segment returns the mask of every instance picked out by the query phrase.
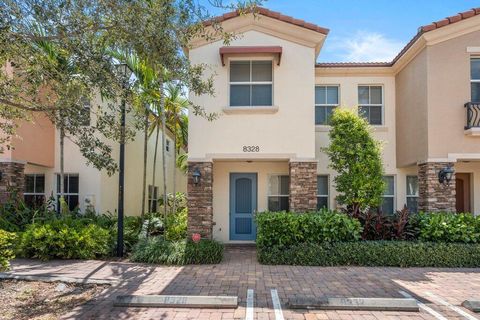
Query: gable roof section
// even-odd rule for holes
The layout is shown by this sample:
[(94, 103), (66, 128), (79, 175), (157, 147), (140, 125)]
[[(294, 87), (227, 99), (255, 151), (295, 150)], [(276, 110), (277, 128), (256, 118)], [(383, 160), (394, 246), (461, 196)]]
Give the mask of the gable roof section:
[[(273, 11), (262, 7), (258, 7), (244, 13), (249, 13), (258, 14), (275, 19), (301, 27), (307, 29), (326, 35), (329, 33), (329, 29), (321, 27), (312, 23), (310, 23), (300, 19), (296, 19), (290, 16), (284, 15), (279, 12)], [(214, 18), (204, 23), (208, 26), (214, 22), (220, 23), (222, 22), (239, 16), (242, 14), (239, 10), (235, 10), (237, 11), (230, 12)]]
[(455, 23), (475, 16), (480, 14), (480, 8), (473, 8), (469, 10), (455, 15), (447, 17), (441, 20), (434, 22), (430, 24), (419, 27), (417, 33), (397, 55), (391, 62), (333, 62), (317, 63), (315, 67), (330, 68), (339, 68), (362, 67), (391, 67), (411, 48), (422, 35), (426, 33)]

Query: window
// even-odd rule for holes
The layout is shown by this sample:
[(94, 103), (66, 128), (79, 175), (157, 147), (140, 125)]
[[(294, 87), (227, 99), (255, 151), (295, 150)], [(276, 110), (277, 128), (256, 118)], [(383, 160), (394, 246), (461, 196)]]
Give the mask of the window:
[(268, 190), (268, 211), (289, 211), (289, 186), (290, 180), (289, 176), (285, 175), (273, 175), (269, 177)]
[(406, 179), (406, 201), (407, 207), (410, 212), (414, 213), (418, 212), (418, 177), (416, 176), (407, 176)]
[(272, 87), (273, 89), (272, 61), (230, 61), (230, 106), (234, 107), (241, 106), (272, 106)]
[(315, 125), (325, 125), (329, 124), (331, 116), (333, 111), (339, 104), (339, 86), (315, 86)]
[(171, 140), (167, 139), (166, 140), (165, 148), (166, 152), (170, 152), (170, 141)]
[(158, 210), (158, 187), (156, 186), (149, 185), (148, 188), (148, 211), (154, 213), (156, 213)]
[(480, 57), (476, 57), (478, 58), (472, 58), (471, 61), (471, 98), (472, 102), (475, 102), (480, 103)]
[(318, 176), (317, 177), (317, 210), (319, 210), (323, 208), (329, 208), (329, 185), (328, 176), (326, 175), (320, 175)]
[(383, 125), (383, 90), (382, 86), (358, 86), (358, 94), (359, 114), (363, 117), (372, 125)]
[(45, 201), (45, 176), (42, 174), (25, 174), (25, 185), (24, 200), (27, 206), (31, 208), (37, 208), (41, 206)]
[[(78, 174), (64, 174), (64, 191), (63, 195), (66, 202), (68, 206), (69, 210), (75, 210), (79, 205), (79, 178)], [(57, 210), (60, 210), (60, 174), (57, 174)]]
[(395, 181), (394, 176), (384, 176), (385, 185), (385, 189), (383, 197), (383, 201), (381, 209), (384, 214), (390, 214), (388, 215), (394, 214), (395, 208)]

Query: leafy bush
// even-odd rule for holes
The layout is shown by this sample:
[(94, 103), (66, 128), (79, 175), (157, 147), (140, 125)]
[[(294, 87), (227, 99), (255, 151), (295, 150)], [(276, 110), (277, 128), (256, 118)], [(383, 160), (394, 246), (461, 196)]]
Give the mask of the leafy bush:
[(9, 261), (15, 257), (14, 252), (14, 244), (16, 239), (16, 235), (14, 233), (8, 232), (4, 230), (0, 230), (0, 271), (8, 270), (9, 266)]
[(315, 213), (306, 213), (302, 214), (286, 212), (265, 212), (256, 214), (257, 232), (257, 247), (288, 246), (300, 243), (316, 243), (340, 241), (352, 241), (360, 239), (362, 228), (359, 221), (342, 213), (326, 210)]
[(419, 217), (420, 239), (426, 241), (460, 242), (469, 243), (480, 243), (480, 217), (476, 217), (471, 214), (465, 213), (427, 213), (429, 214), (421, 213)]
[(167, 241), (160, 237), (153, 237), (149, 238), (141, 238), (134, 248), (131, 256), (131, 260), (137, 262), (142, 262), (158, 264), (176, 265), (197, 264), (212, 264), (221, 262), (223, 257), (224, 244), (211, 240), (202, 240), (198, 243), (194, 243), (186, 240), (176, 241)]
[(90, 259), (107, 256), (110, 251), (111, 245), (111, 235), (109, 231), (98, 226), (92, 223), (87, 219), (76, 219), (67, 218), (49, 221), (44, 223), (37, 223), (29, 225), (21, 235), (19, 250), (22, 255), (26, 257), (37, 258), (44, 260), (56, 258), (63, 259)]
[(357, 242), (345, 242), (314, 244), (310, 243), (303, 243), (286, 247), (279, 246), (258, 248), (257, 253), (259, 262), (265, 264), (319, 266), (343, 266), (347, 265), (366, 266), (426, 267), (480, 267), (480, 244), (447, 243), (406, 241), (361, 241)]
[(403, 209), (398, 211), (392, 215), (386, 215), (379, 211), (375, 211), (369, 210), (365, 212), (360, 212), (358, 218), (363, 227), (362, 238), (364, 240), (412, 240), (418, 238), (418, 219), (416, 219), (416, 214), (410, 214), (407, 208), (405, 206)]
[(188, 209), (184, 208), (180, 211), (175, 213), (171, 213), (167, 215), (167, 220), (165, 234), (165, 238), (172, 241), (185, 239), (187, 236), (187, 223)]

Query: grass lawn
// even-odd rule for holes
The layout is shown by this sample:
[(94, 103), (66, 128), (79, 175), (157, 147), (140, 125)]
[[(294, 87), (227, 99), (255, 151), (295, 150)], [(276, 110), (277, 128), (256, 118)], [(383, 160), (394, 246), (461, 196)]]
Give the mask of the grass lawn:
[(100, 293), (106, 286), (102, 285), (88, 285), (51, 283), (31, 281), (0, 280), (0, 311), (0, 318), (5, 320), (14, 319), (22, 320), (25, 319), (56, 319), (80, 305), (90, 300)]

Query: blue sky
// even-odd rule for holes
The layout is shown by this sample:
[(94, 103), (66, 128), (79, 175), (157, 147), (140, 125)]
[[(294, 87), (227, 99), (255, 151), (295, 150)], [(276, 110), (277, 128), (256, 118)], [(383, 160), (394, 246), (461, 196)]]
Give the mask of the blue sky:
[[(390, 61), (400, 50), (416, 33), (418, 27), (454, 14), (476, 7), (480, 7), (480, 0), (272, 0), (264, 2), (263, 6), (275, 11), (314, 23), (320, 26), (328, 28), (330, 32), (318, 59), (323, 62), (356, 61)], [(207, 0), (199, 0), (208, 8)], [(217, 10), (211, 10), (216, 14), (224, 12)]]

